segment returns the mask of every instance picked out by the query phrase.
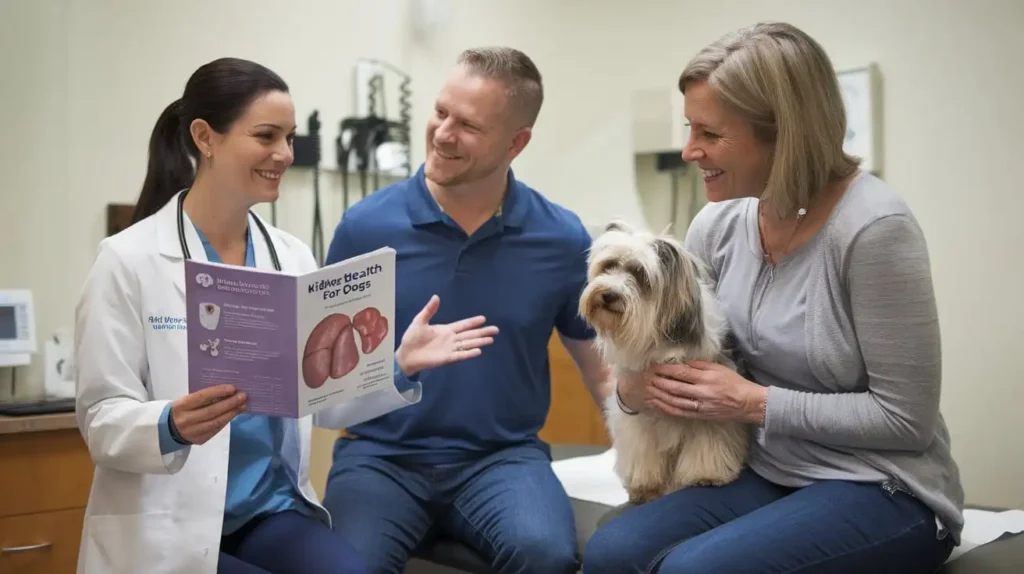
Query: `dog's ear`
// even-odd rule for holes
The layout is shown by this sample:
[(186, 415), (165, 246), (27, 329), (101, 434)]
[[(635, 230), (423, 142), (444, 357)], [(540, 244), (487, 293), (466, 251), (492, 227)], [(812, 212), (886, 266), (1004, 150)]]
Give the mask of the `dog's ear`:
[(673, 317), (668, 324), (666, 330), (666, 337), (675, 344), (689, 346), (699, 345), (704, 334), (703, 312), (704, 313), (701, 289), (697, 282), (683, 274), (668, 276), (673, 283), (675, 288), (688, 293), (675, 295), (683, 303), (676, 309)]
[(681, 250), (678, 243), (670, 239), (659, 238), (654, 241), (654, 247), (666, 281), (670, 287), (684, 292), (672, 294), (673, 305), (668, 308), (673, 308), (667, 323), (664, 327), (666, 336), (670, 341), (680, 345), (698, 345), (703, 335), (703, 311), (702, 294), (695, 269), (687, 256)]
[(688, 310), (684, 313), (676, 317), (669, 325), (666, 335), (671, 342), (678, 345), (687, 346), (692, 346), (699, 345), (702, 337), (702, 305), (699, 299), (694, 302), (694, 307)]
[(659, 238), (654, 241), (653, 245), (661, 266), (664, 269), (666, 277), (677, 277), (681, 266), (684, 264), (683, 256), (673, 243), (662, 238)]
[(605, 232), (617, 231), (629, 234), (633, 233), (632, 227), (624, 221), (620, 220), (613, 220), (607, 224), (605, 228)]
[(703, 263), (684, 250), (674, 238), (659, 237), (655, 239), (653, 245), (661, 267), (665, 270), (665, 275), (674, 277), (686, 270), (691, 271), (698, 277), (705, 277), (707, 273)]

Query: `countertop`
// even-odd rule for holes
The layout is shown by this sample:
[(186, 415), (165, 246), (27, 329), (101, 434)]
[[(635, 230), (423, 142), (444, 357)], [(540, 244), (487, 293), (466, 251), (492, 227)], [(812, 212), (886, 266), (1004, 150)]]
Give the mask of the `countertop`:
[(77, 429), (77, 420), (74, 412), (39, 415), (11, 416), (0, 415), (0, 435), (9, 434), (70, 429)]

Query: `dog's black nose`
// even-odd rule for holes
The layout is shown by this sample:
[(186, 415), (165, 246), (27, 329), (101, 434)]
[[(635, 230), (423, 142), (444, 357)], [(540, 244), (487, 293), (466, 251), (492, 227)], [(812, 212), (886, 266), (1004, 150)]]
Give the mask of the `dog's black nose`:
[(603, 302), (605, 305), (609, 305), (619, 300), (620, 298), (618, 294), (614, 292), (610, 291), (604, 291), (601, 296)]

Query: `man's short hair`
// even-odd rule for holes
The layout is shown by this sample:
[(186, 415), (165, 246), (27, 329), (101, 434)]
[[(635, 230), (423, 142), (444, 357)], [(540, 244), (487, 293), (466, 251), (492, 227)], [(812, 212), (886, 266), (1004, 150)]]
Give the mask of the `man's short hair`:
[(507, 98), (516, 115), (524, 120), (526, 126), (531, 127), (535, 124), (543, 102), (543, 87), (541, 74), (532, 60), (521, 51), (508, 47), (484, 47), (464, 50), (460, 55), (456, 63), (466, 66), (474, 73), (484, 77), (501, 81), (507, 88)]

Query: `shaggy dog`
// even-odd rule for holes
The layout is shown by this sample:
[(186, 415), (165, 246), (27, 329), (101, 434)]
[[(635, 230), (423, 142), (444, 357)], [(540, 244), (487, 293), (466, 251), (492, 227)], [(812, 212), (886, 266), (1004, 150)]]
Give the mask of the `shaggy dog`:
[[(655, 363), (678, 363), (695, 360), (723, 363), (734, 368), (725, 345), (727, 330), (726, 320), (719, 314), (714, 296), (704, 280), (699, 262), (673, 236), (636, 231), (622, 222), (611, 222), (593, 244), (588, 257), (588, 282), (581, 297), (580, 315), (598, 331), (597, 345), (617, 381), (636, 376)], [(693, 485), (720, 486), (735, 480), (747, 458), (751, 427), (743, 423), (714, 421), (672, 416), (656, 411), (628, 414), (621, 409), (613, 392), (605, 403), (606, 419), (616, 457), (615, 470), (634, 504), (643, 503), (673, 491)]]

